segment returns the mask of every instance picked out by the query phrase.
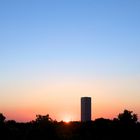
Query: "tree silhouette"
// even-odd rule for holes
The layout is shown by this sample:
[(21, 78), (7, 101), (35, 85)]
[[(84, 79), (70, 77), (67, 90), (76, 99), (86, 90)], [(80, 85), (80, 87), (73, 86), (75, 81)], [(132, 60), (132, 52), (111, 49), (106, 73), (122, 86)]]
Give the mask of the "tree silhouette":
[(42, 123), (46, 124), (47, 122), (47, 124), (53, 122), (53, 121), (49, 115), (50, 114), (45, 115), (44, 116), (42, 115), (36, 115), (36, 120), (34, 120), (38, 123)]
[(4, 123), (4, 122), (6, 118), (1, 112), (0, 114), (0, 123)]
[(124, 112), (119, 114), (118, 117), (118, 118), (121, 122), (128, 123), (136, 123), (138, 119), (137, 114), (134, 114), (133, 111), (124, 110)]

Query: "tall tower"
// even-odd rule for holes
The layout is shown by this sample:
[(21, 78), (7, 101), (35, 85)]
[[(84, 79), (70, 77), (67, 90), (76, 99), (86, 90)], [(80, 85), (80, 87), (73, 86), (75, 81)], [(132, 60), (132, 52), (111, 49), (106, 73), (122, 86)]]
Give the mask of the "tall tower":
[(81, 121), (84, 122), (91, 121), (91, 97), (82, 97), (81, 100)]

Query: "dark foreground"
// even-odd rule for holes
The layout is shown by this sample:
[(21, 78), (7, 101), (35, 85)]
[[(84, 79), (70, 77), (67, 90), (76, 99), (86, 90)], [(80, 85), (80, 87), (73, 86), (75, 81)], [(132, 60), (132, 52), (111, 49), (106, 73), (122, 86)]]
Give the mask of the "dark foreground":
[(119, 117), (112, 120), (100, 118), (95, 120), (96, 121), (82, 123), (80, 122), (72, 122), (68, 123), (62, 122), (53, 121), (49, 116), (49, 115), (44, 116), (38, 115), (36, 116), (36, 120), (28, 123), (18, 123), (12, 120), (10, 121), (5, 121), (5, 117), (1, 114), (0, 115), (0, 140), (135, 140), (139, 140), (140, 138), (140, 124), (137, 120), (137, 115), (133, 114), (131, 111), (125, 110), (125, 111), (117, 116)]

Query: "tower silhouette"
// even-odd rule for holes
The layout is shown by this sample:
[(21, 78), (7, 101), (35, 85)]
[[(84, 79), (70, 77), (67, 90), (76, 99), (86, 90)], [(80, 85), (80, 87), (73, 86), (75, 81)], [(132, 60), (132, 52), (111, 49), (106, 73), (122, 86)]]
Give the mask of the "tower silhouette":
[(81, 97), (81, 121), (84, 122), (91, 121), (91, 97)]

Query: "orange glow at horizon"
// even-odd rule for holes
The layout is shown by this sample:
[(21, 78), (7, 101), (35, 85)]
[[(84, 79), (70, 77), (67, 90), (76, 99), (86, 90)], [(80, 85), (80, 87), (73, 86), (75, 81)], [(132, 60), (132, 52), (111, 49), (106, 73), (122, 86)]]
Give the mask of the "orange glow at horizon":
[[(15, 88), (11, 86), (10, 92), (12, 96), (11, 95), (9, 99), (9, 90), (3, 90), (4, 95), (0, 98), (4, 98), (1, 102), (1, 112), (5, 115), (7, 119), (14, 119), (18, 121), (30, 121), (35, 119), (37, 114), (44, 115), (49, 114), (53, 120), (62, 121), (80, 121), (80, 98), (83, 96), (88, 96), (92, 97), (92, 120), (101, 117), (107, 118), (111, 118), (117, 117), (118, 113), (122, 112), (124, 109), (128, 109), (139, 115), (140, 114), (139, 109), (140, 104), (139, 99), (140, 98), (139, 91), (139, 86), (131, 79), (125, 81), (118, 80), (114, 81), (109, 80), (107, 81), (103, 80), (97, 81), (72, 82), (76, 80), (70, 80), (65, 82), (65, 80), (60, 82), (56, 81), (49, 82), (40, 84), (40, 86), (35, 86), (28, 83), (24, 83), (21, 87)], [(134, 91), (132, 87), (127, 85), (130, 85), (132, 81), (133, 81), (135, 91), (135, 97), (132, 93), (130, 97), (130, 93)]]

